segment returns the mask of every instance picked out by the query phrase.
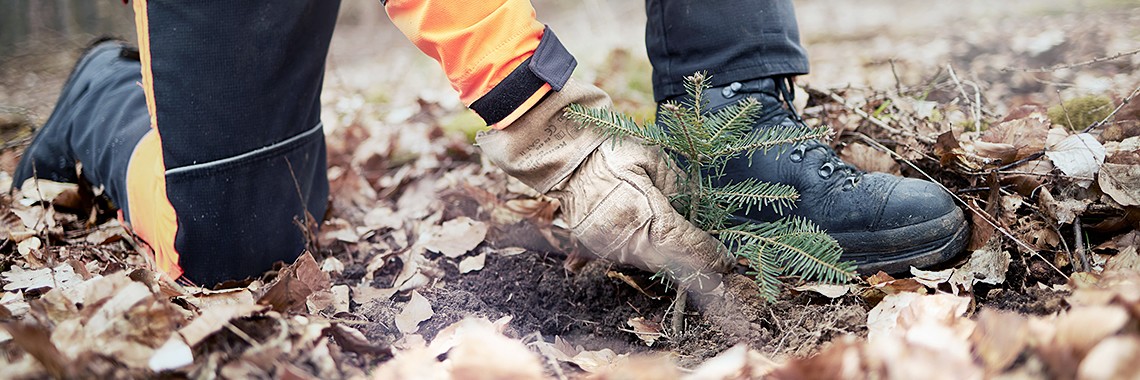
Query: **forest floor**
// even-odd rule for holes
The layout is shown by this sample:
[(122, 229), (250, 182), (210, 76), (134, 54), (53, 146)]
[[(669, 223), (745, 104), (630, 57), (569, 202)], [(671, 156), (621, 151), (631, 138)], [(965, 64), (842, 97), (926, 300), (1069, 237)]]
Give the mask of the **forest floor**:
[[(785, 277), (783, 293), (772, 303), (760, 298), (751, 279), (735, 274), (726, 279), (727, 300), (696, 300), (687, 311), (682, 332), (668, 328), (674, 293), (639, 270), (587, 256), (570, 238), (553, 202), (507, 176), (486, 161), (470, 143), (480, 121), (461, 106), (437, 68), (378, 15), (347, 5), (332, 46), (322, 99), (329, 151), (330, 207), (306, 255), (260, 277), (210, 290), (168, 280), (149, 269), (145, 247), (118, 224), (113, 211), (80, 186), (39, 182), (0, 196), (0, 362), (6, 377), (105, 377), (516, 378), (822, 378), (1136, 377), (1140, 349), (1140, 105), (1131, 101), (1140, 91), (1140, 9), (1126, 1), (917, 3), (894, 0), (843, 2), (797, 1), (797, 11), (814, 72), (798, 79), (805, 121), (835, 130), (831, 143), (845, 160), (863, 169), (933, 180), (943, 185), (967, 211), (973, 228), (969, 249), (950, 263), (897, 279), (880, 273), (845, 285), (822, 285)], [(581, 62), (577, 75), (609, 91), (618, 109), (645, 120), (654, 110), (643, 41), (641, 2), (538, 2), (538, 10)], [(78, 50), (40, 47), (0, 61), (0, 190), (12, 185), (10, 174), (32, 130), (43, 122)]]

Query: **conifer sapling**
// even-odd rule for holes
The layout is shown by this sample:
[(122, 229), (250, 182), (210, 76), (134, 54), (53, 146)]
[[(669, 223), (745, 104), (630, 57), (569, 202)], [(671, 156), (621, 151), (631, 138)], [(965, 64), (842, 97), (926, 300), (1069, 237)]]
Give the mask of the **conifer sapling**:
[(772, 301), (779, 293), (780, 276), (799, 276), (805, 279), (833, 283), (845, 282), (855, 276), (853, 263), (839, 261), (842, 250), (834, 239), (808, 220), (789, 215), (773, 222), (759, 223), (743, 222), (733, 214), (746, 209), (769, 207), (781, 215), (794, 206), (799, 195), (793, 186), (749, 180), (715, 187), (713, 179), (721, 174), (729, 158), (768, 152), (806, 140), (826, 138), (830, 133), (829, 127), (777, 126), (752, 128), (762, 105), (750, 97), (713, 112), (708, 112), (702, 94), (709, 86), (709, 75), (699, 72), (686, 78), (685, 85), (691, 104), (670, 101), (662, 105), (657, 122), (640, 125), (628, 116), (609, 109), (584, 107), (573, 103), (566, 112), (567, 116), (585, 126), (592, 126), (612, 138), (631, 136), (641, 139), (644, 144), (661, 148), (675, 161), (673, 167), (682, 179), (682, 193), (672, 196), (674, 207), (691, 222), (724, 242), (735, 257), (745, 260), (756, 280), (761, 295)]

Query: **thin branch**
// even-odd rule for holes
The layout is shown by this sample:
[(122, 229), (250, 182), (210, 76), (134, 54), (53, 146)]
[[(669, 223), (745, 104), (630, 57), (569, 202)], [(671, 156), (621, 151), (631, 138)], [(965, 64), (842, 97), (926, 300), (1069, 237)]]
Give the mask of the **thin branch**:
[(1126, 105), (1134, 98), (1140, 93), (1140, 86), (1139, 86), (1131, 92), (1127, 97), (1122, 100), (1121, 104), (1116, 107), (1112, 112), (1103, 119), (1089, 126), (1082, 131), (1082, 133), (1087, 133), (1093, 129), (1104, 125), (1111, 119)]
[(1074, 268), (1079, 264), (1082, 272), (1088, 272), (1091, 268), (1089, 260), (1087, 255), (1083, 238), (1082, 225), (1082, 221), (1078, 215), (1073, 222), (1075, 245), (1075, 249), (1074, 251), (1077, 257), (1078, 261), (1073, 263)]
[[(950, 76), (960, 93), (964, 101), (970, 102), (970, 98), (961, 82), (958, 78), (951, 64), (947, 64), (948, 71)], [(981, 124), (980, 113), (978, 109), (979, 105), (975, 102), (972, 102), (971, 112), (973, 116), (975, 132), (980, 132)], [(977, 86), (974, 87), (977, 94)]]
[(1082, 62), (1067, 64), (1060, 64), (1049, 67), (1044, 67), (1035, 69), (1025, 68), (1002, 68), (1002, 72), (1018, 71), (1032, 73), (1050, 73), (1059, 70), (1080, 67), (1113, 60), (1140, 53), (1140, 48), (1132, 50), (1118, 53), (1111, 56), (1099, 57)]
[(839, 103), (847, 109), (855, 113), (859, 116), (877, 126), (893, 134), (908, 136), (913, 137), (922, 142), (933, 145), (936, 141), (934, 139), (892, 127), (885, 122), (868, 114), (864, 111), (851, 105), (842, 97), (830, 90), (825, 91), (817, 89), (812, 90), (826, 93), (833, 100)]
[(996, 169), (998, 171), (1002, 171), (1019, 166), (1028, 162), (1036, 160), (1045, 155), (1044, 150), (1029, 155), (1023, 158), (1002, 166)]

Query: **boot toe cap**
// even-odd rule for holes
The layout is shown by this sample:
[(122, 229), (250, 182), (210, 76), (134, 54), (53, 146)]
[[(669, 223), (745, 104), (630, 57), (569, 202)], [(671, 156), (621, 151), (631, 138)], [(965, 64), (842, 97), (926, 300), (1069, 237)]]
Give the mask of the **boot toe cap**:
[(938, 185), (932, 182), (904, 177), (892, 190), (883, 206), (877, 222), (877, 227), (881, 229), (901, 228), (925, 223), (929, 221), (954, 215), (957, 208), (952, 197)]

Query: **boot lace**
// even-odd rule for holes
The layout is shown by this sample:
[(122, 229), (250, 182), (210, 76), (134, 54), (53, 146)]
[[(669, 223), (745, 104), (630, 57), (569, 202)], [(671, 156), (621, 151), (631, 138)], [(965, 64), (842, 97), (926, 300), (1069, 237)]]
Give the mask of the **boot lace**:
[[(795, 145), (789, 157), (792, 162), (801, 162), (809, 151), (818, 149), (823, 151), (826, 157), (825, 162), (818, 168), (817, 173), (821, 178), (828, 180), (838, 173), (842, 176), (844, 181), (843, 190), (848, 191), (854, 188), (863, 177), (864, 172), (842, 161), (831, 147), (817, 140), (811, 140), (799, 143)], [(796, 110), (793, 104), (795, 93), (792, 89), (794, 84), (792, 77), (784, 77), (776, 80), (776, 87), (790, 116), (792, 121), (802, 127), (807, 128), (806, 124)]]

